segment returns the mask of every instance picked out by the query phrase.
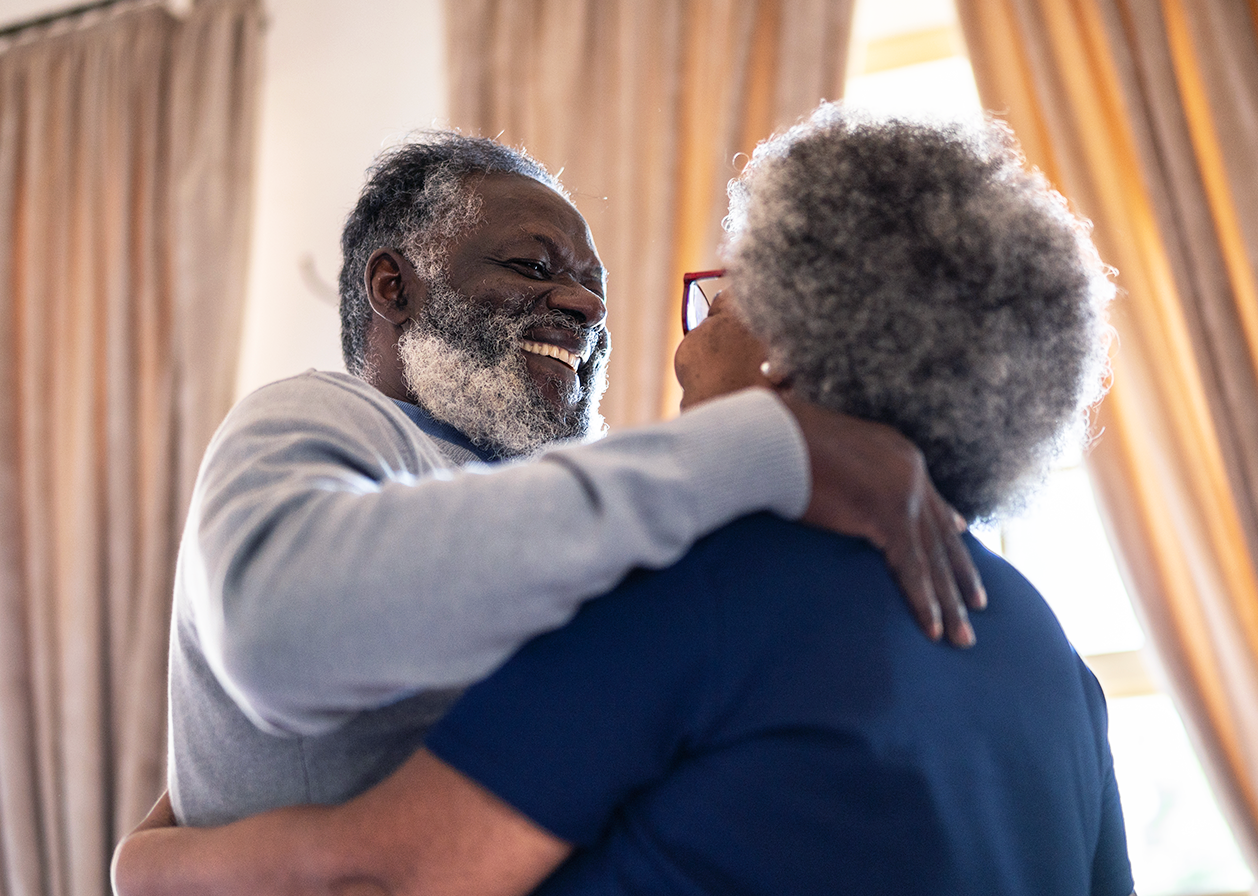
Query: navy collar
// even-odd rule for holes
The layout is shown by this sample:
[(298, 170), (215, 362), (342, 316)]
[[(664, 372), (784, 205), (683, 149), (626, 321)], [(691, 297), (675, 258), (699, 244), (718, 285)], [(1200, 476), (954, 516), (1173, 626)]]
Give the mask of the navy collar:
[(397, 406), (426, 434), (433, 438), (455, 445), (469, 452), (485, 463), (501, 460), (501, 456), (495, 451), (476, 445), (460, 431), (448, 424), (438, 420), (423, 408), (415, 404), (398, 399), (392, 399)]

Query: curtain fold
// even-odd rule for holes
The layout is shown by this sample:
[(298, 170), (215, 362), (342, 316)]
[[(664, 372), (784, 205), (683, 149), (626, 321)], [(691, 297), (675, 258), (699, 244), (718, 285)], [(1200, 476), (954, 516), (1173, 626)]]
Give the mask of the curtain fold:
[(827, 99), (841, 96), (853, 0), (695, 0), (446, 0), (452, 125), (524, 147), (561, 175), (592, 230), (609, 273), (609, 324), (613, 337), (609, 390), (602, 410), (613, 427), (642, 422), (673, 413), (680, 395), (671, 376), (671, 354), (680, 335), (679, 309), (681, 273), (715, 265), (727, 181), (738, 172), (733, 158)]
[(146, 811), (164, 783), (165, 659), (175, 546), (197, 459), (230, 402), (243, 289), (260, 10), (257, 0), (206, 0), (180, 21), (155, 4), (136, 4), (23, 32), (0, 52), (0, 628), (0, 894), (107, 894), (111, 846)]
[(983, 104), (1008, 119), (1029, 156), (1095, 225), (1094, 238), (1104, 258), (1117, 267), (1123, 294), (1113, 317), (1119, 336), (1112, 390), (1098, 414), (1104, 432), (1088, 461), (1103, 516), (1130, 591), (1214, 789), (1251, 867), (1258, 867), (1258, 483), (1258, 210), (1258, 194), (1248, 185), (1258, 167), (1258, 39), (1250, 6), (1223, 0), (1070, 0), (957, 0)]

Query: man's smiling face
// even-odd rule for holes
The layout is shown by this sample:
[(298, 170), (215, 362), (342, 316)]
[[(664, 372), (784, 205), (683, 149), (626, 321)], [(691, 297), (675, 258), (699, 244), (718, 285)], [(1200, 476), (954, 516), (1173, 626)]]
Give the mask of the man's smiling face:
[(417, 402), (476, 441), (511, 454), (532, 452), (551, 440), (583, 437), (599, 423), (596, 411), (603, 384), (608, 342), (605, 326), (604, 271), (585, 220), (563, 196), (530, 178), (514, 175), (487, 175), (473, 186), (478, 223), (449, 242), (443, 278), (426, 284), (426, 296), (412, 311), (412, 321), (398, 344), (408, 390)]

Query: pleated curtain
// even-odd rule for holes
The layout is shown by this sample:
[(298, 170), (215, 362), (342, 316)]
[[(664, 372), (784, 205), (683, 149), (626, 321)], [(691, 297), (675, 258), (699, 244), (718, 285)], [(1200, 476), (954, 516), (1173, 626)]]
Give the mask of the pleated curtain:
[(452, 125), (524, 147), (561, 175), (590, 226), (608, 271), (608, 323), (613, 343), (609, 390), (602, 409), (612, 427), (639, 423), (675, 413), (679, 394), (671, 372), (671, 355), (680, 336), (681, 273), (714, 266), (726, 202), (725, 183), (739, 171), (735, 156), (812, 109), (822, 100), (841, 97), (853, 2), (848, 0), (446, 0)]
[(1030, 157), (1095, 225), (1095, 241), (1123, 290), (1114, 319), (1119, 335), (1112, 390), (1099, 413), (1102, 436), (1088, 459), (1095, 490), (1127, 584), (1210, 780), (1251, 867), (1258, 868), (1258, 429), (1258, 191), (1258, 32), (1253, 4), (1221, 0), (957, 0), (983, 104), (1008, 118)]
[(11, 896), (103, 896), (109, 892), (108, 861), (115, 841), (140, 819), (164, 786), (166, 648), (174, 560), (179, 532), (199, 457), (231, 400), (243, 296), (261, 23), (257, 0), (203, 0), (182, 20), (155, 3), (125, 3), (19, 32), (0, 47), (0, 894)]

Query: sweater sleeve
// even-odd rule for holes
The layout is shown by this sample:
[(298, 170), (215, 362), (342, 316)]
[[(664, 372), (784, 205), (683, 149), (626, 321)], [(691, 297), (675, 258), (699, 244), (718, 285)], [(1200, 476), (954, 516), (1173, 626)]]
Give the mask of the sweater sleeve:
[(677, 560), (697, 538), (744, 514), (767, 509), (793, 519), (804, 511), (810, 490), (806, 447), (789, 411), (769, 391), (751, 390), (702, 405), (669, 422), (623, 431), (593, 444), (559, 448), (526, 462), (452, 469), (403, 413), (365, 384), (344, 375), (309, 374), (266, 387), (238, 404), (219, 429), (202, 464), (181, 548), (176, 599), (187, 601), (206, 660), (223, 687), (257, 726), (272, 733), (309, 735), (330, 732), (354, 714), (424, 689), (463, 685), (484, 677), (528, 638), (566, 623), (585, 599), (604, 593), (635, 567), (661, 568)]

